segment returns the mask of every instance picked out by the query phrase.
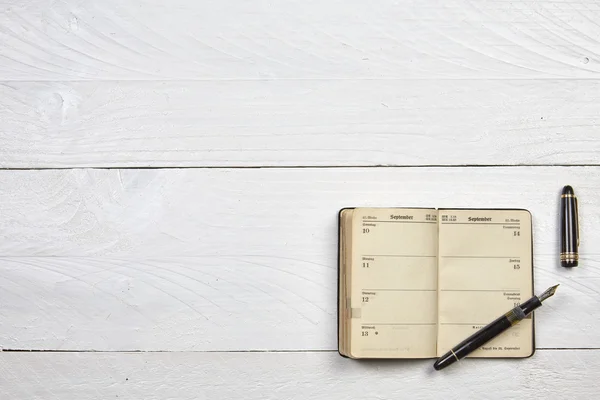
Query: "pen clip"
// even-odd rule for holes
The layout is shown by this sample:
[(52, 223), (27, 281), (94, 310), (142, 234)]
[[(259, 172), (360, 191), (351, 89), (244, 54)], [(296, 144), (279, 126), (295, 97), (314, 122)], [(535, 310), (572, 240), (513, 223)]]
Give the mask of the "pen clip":
[(580, 244), (580, 227), (579, 220), (578, 205), (578, 201), (577, 197), (574, 196), (575, 204), (575, 222), (577, 226), (577, 244), (578, 248)]

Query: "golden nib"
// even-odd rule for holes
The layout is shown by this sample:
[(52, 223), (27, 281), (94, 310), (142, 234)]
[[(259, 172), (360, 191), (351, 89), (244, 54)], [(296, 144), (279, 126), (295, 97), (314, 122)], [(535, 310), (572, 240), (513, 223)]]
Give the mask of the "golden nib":
[(559, 285), (559, 284), (556, 285), (549, 288), (545, 291), (538, 297), (541, 303), (542, 302), (549, 297), (553, 296), (557, 289)]

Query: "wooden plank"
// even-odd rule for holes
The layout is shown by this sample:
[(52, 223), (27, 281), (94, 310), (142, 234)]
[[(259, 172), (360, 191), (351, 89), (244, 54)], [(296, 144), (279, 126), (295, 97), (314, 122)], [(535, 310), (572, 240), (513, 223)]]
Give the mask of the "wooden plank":
[(5, 82), (0, 87), (0, 168), (253, 166), (434, 165), (599, 164), (600, 142), (596, 134), (600, 109), (600, 80), (495, 80), (483, 79), (441, 80), (353, 80), (307, 80), (152, 82)]
[[(0, 348), (13, 349), (106, 350), (335, 350), (337, 211), (344, 206), (515, 207), (530, 209), (533, 216), (536, 290), (560, 283), (559, 294), (538, 312), (537, 332), (538, 348), (600, 347), (600, 318), (596, 306), (600, 299), (597, 251), (593, 244), (598, 243), (600, 167), (510, 167), (494, 168), (175, 169), (0, 171), (0, 297), (3, 301), (0, 310)], [(567, 271), (557, 265), (558, 217), (559, 192), (563, 184), (573, 185), (580, 199), (582, 267)]]
[(0, 396), (7, 399), (41, 399), (52, 398), (85, 400), (98, 398), (179, 399), (202, 398), (286, 399), (307, 398), (328, 400), (332, 399), (401, 398), (422, 399), (439, 398), (442, 392), (445, 399), (481, 398), (492, 399), (523, 398), (555, 398), (558, 393), (568, 392), (569, 399), (591, 399), (596, 397), (599, 350), (539, 351), (531, 358), (522, 360), (467, 360), (439, 372), (432, 370), (432, 360), (359, 362), (343, 358), (335, 353), (180, 353), (0, 353)]
[(59, 3), (49, 0), (38, 1), (33, 4), (16, 0), (8, 0), (0, 6), (0, 33), (3, 45), (0, 49), (0, 78), (6, 80), (138, 80), (255, 79), (392, 78), (408, 79), (455, 78), (597, 78), (600, 71), (600, 28), (596, 22), (600, 17), (600, 7), (597, 3), (568, 0), (560, 2), (502, 1), (474, 3), (466, 0), (447, 2), (428, 0), (418, 2), (385, 0), (374, 7), (365, 2), (297, 1), (278, 4), (263, 0), (250, 3), (239, 0), (226, 0), (207, 4), (186, 0), (167, 5), (161, 0), (146, 0), (141, 8), (138, 1), (109, 0), (97, 3), (66, 0)]

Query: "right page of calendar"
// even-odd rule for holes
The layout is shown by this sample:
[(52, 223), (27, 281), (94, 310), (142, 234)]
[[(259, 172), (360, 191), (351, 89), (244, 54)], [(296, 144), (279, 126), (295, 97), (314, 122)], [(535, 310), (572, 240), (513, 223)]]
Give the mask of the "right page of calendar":
[[(531, 215), (527, 210), (515, 209), (439, 209), (438, 278), (438, 324), (437, 355), (441, 356), (463, 340), (533, 295), (532, 238), (532, 224)], [(532, 313), (529, 316), (474, 352), (468, 357), (528, 357), (534, 352)]]

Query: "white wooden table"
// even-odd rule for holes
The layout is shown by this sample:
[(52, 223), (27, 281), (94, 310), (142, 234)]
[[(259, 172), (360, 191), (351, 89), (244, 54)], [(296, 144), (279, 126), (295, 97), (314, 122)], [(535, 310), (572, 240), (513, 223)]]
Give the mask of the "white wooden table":
[[(331, 0), (279, 1), (42, 0), (34, 2), (7, 0), (0, 5), (0, 348), (0, 399), (267, 399), (375, 399), (478, 398), (596, 398), (600, 385), (600, 200), (600, 2), (474, 1)], [(340, 207), (358, 206), (523, 207), (534, 214), (535, 292), (560, 282), (558, 294), (536, 313), (537, 352), (523, 360), (467, 360), (439, 373), (433, 370), (432, 361), (352, 361), (338, 356), (336, 337), (336, 216)], [(560, 188), (570, 183), (579, 195), (581, 222), (581, 268), (567, 271), (558, 266), (558, 205)]]

